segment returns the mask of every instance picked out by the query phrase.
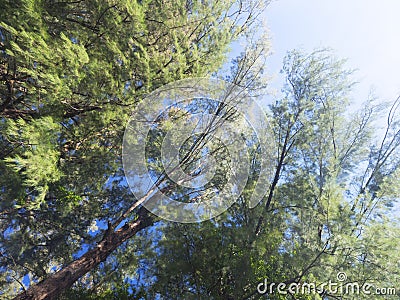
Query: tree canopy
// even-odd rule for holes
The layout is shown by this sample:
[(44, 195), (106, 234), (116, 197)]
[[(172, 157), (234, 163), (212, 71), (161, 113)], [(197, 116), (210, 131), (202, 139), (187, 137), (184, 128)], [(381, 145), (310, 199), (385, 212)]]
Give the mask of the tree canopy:
[[(149, 190), (143, 200), (132, 194), (122, 160), (124, 132), (131, 119), (138, 122), (146, 104), (146, 97), (171, 83), (188, 78), (220, 78), (245, 92), (246, 97), (258, 99), (265, 94), (268, 79), (263, 72), (269, 52), (269, 38), (259, 32), (261, 25), (260, 15), (267, 3), (253, 0), (190, 1), (136, 0), (21, 1), (2, 0), (0, 12), (0, 213), (2, 234), (0, 238), (0, 297), (7, 299), (174, 299), (318, 299), (354, 298), (354, 294), (329, 290), (325, 285), (329, 280), (371, 285), (375, 288), (394, 288), (399, 281), (399, 227), (391, 211), (399, 197), (400, 135), (399, 99), (388, 105), (369, 99), (357, 110), (351, 105), (352, 73), (332, 52), (324, 49), (309, 53), (293, 50), (287, 54), (281, 70), (286, 79), (280, 96), (262, 112), (269, 124), (256, 135), (237, 124), (235, 138), (248, 145), (239, 158), (249, 162), (248, 177), (236, 202), (224, 213), (208, 221), (185, 224), (169, 222), (151, 213), (141, 204), (151, 198)], [(215, 133), (227, 123), (239, 120), (239, 98), (236, 106), (210, 99), (195, 99), (185, 107), (175, 105), (159, 116), (144, 140), (133, 134), (127, 144), (145, 143), (145, 163), (158, 189), (173, 199), (187, 203), (206, 201), (218, 195), (229, 182), (226, 177), (232, 165), (229, 149)], [(184, 128), (194, 115), (206, 113), (219, 118), (200, 119), (206, 130), (187, 139), (179, 151), (179, 163), (185, 173), (201, 179), (209, 168), (214, 172), (208, 183), (194, 188), (183, 185), (169, 177), (162, 159), (162, 146), (172, 128)], [(321, 288), (316, 293), (262, 294), (258, 288), (265, 279), (270, 283), (300, 284), (314, 282)], [(231, 44), (243, 41), (247, 43), (232, 61), (227, 60)], [(254, 208), (252, 195), (261, 190), (262, 201)], [(356, 294), (357, 299), (379, 299), (381, 295)], [(181, 139), (176, 130), (169, 142), (176, 143)], [(208, 165), (203, 161), (211, 155), (214, 161)], [(268, 141), (266, 147), (259, 139)]]

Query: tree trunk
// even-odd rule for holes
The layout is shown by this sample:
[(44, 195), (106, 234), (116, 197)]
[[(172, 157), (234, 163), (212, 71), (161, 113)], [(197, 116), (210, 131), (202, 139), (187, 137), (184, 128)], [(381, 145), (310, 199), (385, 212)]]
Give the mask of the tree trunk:
[(106, 233), (102, 240), (98, 243), (97, 247), (87, 252), (81, 257), (59, 271), (51, 275), (47, 278), (37, 284), (32, 286), (26, 291), (16, 296), (13, 300), (26, 300), (55, 299), (64, 291), (69, 288), (82, 276), (94, 268), (101, 262), (105, 261), (108, 256), (119, 246), (133, 236), (139, 231), (153, 224), (153, 220), (145, 209), (141, 208), (139, 211), (137, 220), (126, 224), (121, 228), (116, 231), (111, 231)]

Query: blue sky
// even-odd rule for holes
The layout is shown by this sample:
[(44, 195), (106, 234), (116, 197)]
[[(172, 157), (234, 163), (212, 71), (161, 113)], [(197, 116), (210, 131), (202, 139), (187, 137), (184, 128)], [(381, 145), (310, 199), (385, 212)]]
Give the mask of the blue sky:
[(380, 1), (362, 0), (274, 0), (267, 8), (264, 15), (270, 34), (273, 53), (267, 63), (268, 73), (273, 76), (271, 86), (276, 89), (280, 87), (279, 71), (281, 67), (283, 58), (288, 50), (299, 48), (308, 51), (321, 47), (328, 47), (333, 49), (338, 58), (348, 58), (348, 68), (358, 69), (354, 78), (361, 83), (355, 89), (353, 97), (357, 102), (365, 100), (372, 87), (376, 96), (382, 100), (394, 100), (400, 93), (400, 0), (384, 0)]

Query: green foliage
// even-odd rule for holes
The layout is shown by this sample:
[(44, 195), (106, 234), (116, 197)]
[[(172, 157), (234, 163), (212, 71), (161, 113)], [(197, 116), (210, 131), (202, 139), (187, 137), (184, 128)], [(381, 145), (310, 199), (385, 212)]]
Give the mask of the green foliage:
[[(244, 34), (250, 44), (233, 62), (227, 80), (247, 87), (251, 96), (262, 94), (266, 84), (262, 74), (269, 43), (250, 34), (262, 6), (262, 1), (157, 1), (105, 0), (72, 1), (30, 0), (14, 1), (4, 0), (0, 12), (0, 218), (0, 270), (1, 298), (8, 298), (20, 292), (28, 277), (31, 283), (47, 278), (57, 269), (65, 267), (89, 248), (94, 248), (108, 232), (108, 227), (135, 203), (124, 178), (120, 157), (123, 131), (132, 111), (148, 93), (169, 82), (188, 77), (208, 76), (222, 68), (230, 44)], [(268, 114), (275, 144), (269, 145), (273, 157), (269, 162), (274, 175), (261, 204), (252, 210), (247, 206), (256, 182), (260, 161), (256, 142), (249, 136), (253, 158), (251, 175), (240, 200), (224, 214), (214, 220), (197, 224), (158, 224), (124, 243), (101, 264), (79, 280), (61, 299), (261, 299), (256, 289), (261, 281), (294, 283), (313, 282), (320, 284), (335, 280), (337, 272), (344, 271), (353, 282), (369, 282), (382, 287), (394, 287), (399, 280), (398, 225), (387, 216), (399, 194), (400, 139), (397, 101), (389, 113), (383, 138), (374, 137), (373, 122), (382, 108), (369, 101), (357, 112), (349, 113), (349, 93), (353, 84), (343, 62), (334, 58), (329, 51), (321, 50), (310, 54), (292, 50), (285, 59), (282, 71), (286, 77), (283, 96), (270, 106)], [(220, 162), (211, 183), (218, 188), (226, 183), (227, 152), (217, 143), (208, 145)], [(163, 171), (155, 157), (159, 156), (162, 136), (152, 131), (147, 140), (147, 154), (156, 173), (161, 175)], [(297, 299), (318, 299), (335, 298), (326, 291), (324, 295), (293, 295)], [(184, 188), (167, 191), (182, 200), (190, 199), (188, 191)], [(138, 219), (135, 208), (122, 218), (128, 223)], [(184, 123), (186, 115), (172, 109), (170, 113)], [(284, 295), (272, 294), (269, 299), (286, 299)], [(174, 124), (166, 122), (160, 128), (167, 131)], [(198, 157), (194, 155), (188, 169), (192, 168)]]
[[(6, 0), (1, 2), (0, 19), (0, 210), (2, 235), (0, 239), (1, 254), (0, 261), (2, 298), (14, 295), (23, 287), (22, 278), (29, 275), (30, 284), (50, 276), (54, 268), (61, 268), (73, 261), (78, 252), (95, 246), (105, 232), (101, 225), (116, 220), (136, 201), (124, 181), (120, 155), (125, 125), (132, 112), (143, 97), (155, 89), (174, 80), (190, 77), (208, 76), (225, 63), (228, 46), (250, 27), (255, 18), (252, 11), (258, 9), (257, 1), (241, 1), (239, 10), (237, 1), (162, 1), (102, 0), (74, 1), (30, 0), (12, 1)], [(91, 298), (127, 297), (126, 288), (118, 283), (97, 293)], [(94, 271), (91, 275), (94, 281), (109, 271), (104, 267)], [(124, 261), (124, 253), (118, 252), (118, 261)], [(134, 210), (128, 219), (136, 219)], [(97, 226), (97, 231), (89, 231)]]
[[(344, 62), (335, 60), (329, 51), (322, 50), (308, 55), (295, 51), (289, 53), (283, 69), (287, 79), (283, 97), (270, 106), (270, 120), (276, 143), (274, 167), (278, 180), (277, 186), (271, 186), (262, 204), (250, 211), (246, 206), (246, 198), (250, 197), (254, 185), (250, 180), (241, 200), (223, 215), (212, 221), (186, 225), (173, 224), (162, 227), (162, 237), (153, 247), (153, 254), (147, 253), (141, 257), (147, 261), (148, 268), (147, 275), (156, 281), (149, 286), (144, 283), (142, 288), (154, 298), (169, 299), (259, 299), (263, 297), (270, 299), (286, 299), (290, 296), (276, 293), (264, 297), (257, 292), (257, 285), (266, 279), (270, 283), (314, 283), (318, 286), (337, 281), (337, 274), (344, 271), (348, 278), (343, 284), (351, 282), (361, 285), (366, 282), (378, 287), (387, 288), (395, 287), (399, 279), (397, 242), (395, 237), (399, 229), (390, 215), (389, 210), (398, 197), (398, 181), (393, 181), (399, 169), (398, 124), (393, 120), (389, 126), (390, 137), (381, 143), (381, 155), (389, 155), (384, 159), (376, 155), (380, 140), (374, 133), (372, 121), (379, 116), (381, 109), (369, 102), (357, 112), (349, 114), (350, 71), (343, 69)], [(327, 288), (320, 293), (294, 294), (294, 299), (334, 299), (339, 296), (345, 299), (359, 298), (378, 299), (378, 295), (331, 294)], [(264, 218), (261, 231), (257, 233), (256, 227), (261, 214)], [(271, 194), (271, 203), (266, 201)]]
[(29, 198), (29, 204), (27, 199), (20, 199), (17, 208), (23, 207), (36, 208), (43, 202), (45, 196), (48, 191), (48, 185), (59, 180), (62, 175), (58, 167), (59, 155), (57, 147), (57, 132), (59, 131), (60, 125), (54, 122), (51, 117), (44, 117), (27, 123), (24, 119), (12, 120), (8, 120), (5, 132), (5, 137), (12, 143), (19, 143), (19, 148), (14, 152), (12, 156), (9, 156), (4, 159), (8, 167), (12, 168), (16, 173), (22, 175), (24, 185), (27, 190), (32, 189), (28, 192)]

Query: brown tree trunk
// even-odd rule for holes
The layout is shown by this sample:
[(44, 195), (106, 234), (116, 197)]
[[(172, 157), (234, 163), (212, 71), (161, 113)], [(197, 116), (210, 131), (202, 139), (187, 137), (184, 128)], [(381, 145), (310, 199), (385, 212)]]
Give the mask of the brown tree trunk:
[(55, 299), (64, 291), (69, 288), (82, 276), (94, 268), (101, 262), (105, 261), (108, 256), (119, 246), (133, 236), (139, 231), (153, 224), (153, 220), (146, 210), (142, 208), (139, 212), (138, 217), (136, 220), (126, 224), (121, 228), (116, 231), (107, 232), (101, 242), (98, 243), (97, 247), (87, 252), (81, 257), (59, 271), (51, 275), (47, 278), (37, 284), (32, 286), (26, 291), (15, 297), (14, 300), (24, 300)]

